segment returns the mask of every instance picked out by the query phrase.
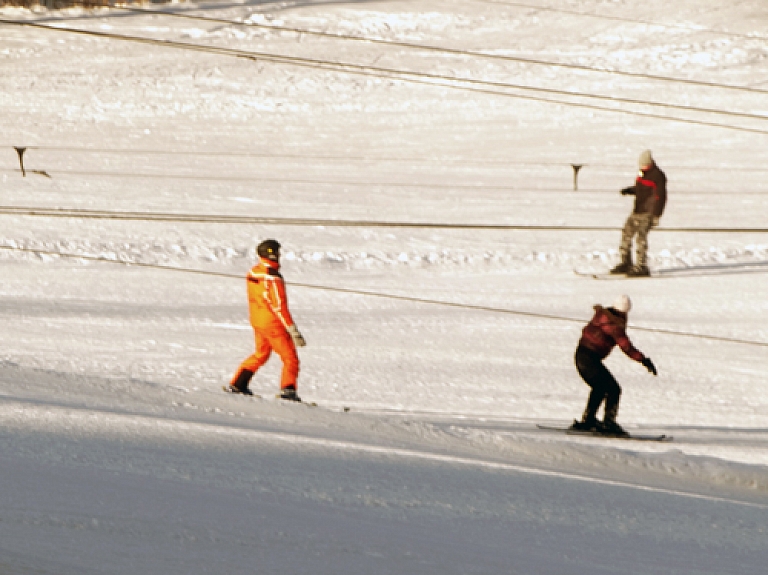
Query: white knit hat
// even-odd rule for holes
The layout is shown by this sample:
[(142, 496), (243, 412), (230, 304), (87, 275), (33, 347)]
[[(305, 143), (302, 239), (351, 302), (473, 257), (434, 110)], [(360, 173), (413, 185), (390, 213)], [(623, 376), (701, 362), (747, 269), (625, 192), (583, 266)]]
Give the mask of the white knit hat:
[(654, 161), (652, 157), (651, 150), (644, 150), (640, 155), (638, 160), (638, 164), (640, 168), (645, 168), (652, 165)]
[(628, 295), (619, 295), (613, 303), (612, 307), (616, 310), (624, 313), (628, 313), (631, 309), (631, 301)]

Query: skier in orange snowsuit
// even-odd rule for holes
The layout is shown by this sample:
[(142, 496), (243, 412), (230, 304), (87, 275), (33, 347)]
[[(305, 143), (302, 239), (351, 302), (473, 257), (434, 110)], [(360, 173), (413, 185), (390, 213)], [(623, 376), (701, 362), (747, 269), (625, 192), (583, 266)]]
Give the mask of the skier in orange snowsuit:
[(258, 246), (259, 263), (251, 269), (247, 276), (247, 286), (250, 321), (254, 331), (256, 347), (255, 353), (244, 360), (239, 367), (229, 386), (229, 391), (251, 395), (248, 385), (255, 372), (269, 359), (272, 351), (276, 352), (283, 362), (281, 381), (281, 398), (300, 402), (297, 392), (297, 379), (299, 371), (299, 360), (296, 348), (305, 346), (306, 342), (298, 330), (289, 311), (284, 281), (279, 271), (280, 244), (275, 240), (266, 240)]

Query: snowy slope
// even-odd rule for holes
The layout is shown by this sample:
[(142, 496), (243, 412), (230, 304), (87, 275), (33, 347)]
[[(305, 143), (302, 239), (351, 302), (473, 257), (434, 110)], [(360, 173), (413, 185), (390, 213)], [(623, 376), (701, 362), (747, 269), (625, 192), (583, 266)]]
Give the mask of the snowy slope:
[[(279, 573), (762, 574), (768, 555), (768, 329), (765, 164), (768, 76), (764, 3), (579, 1), (569, 3), (419, 0), (412, 2), (263, 2), (164, 6), (176, 16), (116, 10), (47, 12), (0, 7), (0, 311), (5, 327), (0, 334), (0, 573)], [(280, 239), (293, 314), (310, 345), (301, 350), (300, 394), (320, 408), (227, 396), (219, 390), (253, 346), (242, 282), (261, 238)], [(616, 350), (606, 362), (624, 386), (619, 421), (631, 431), (674, 435), (673, 443), (641, 443), (571, 437), (537, 429), (535, 423), (566, 423), (581, 414), (588, 390), (573, 368), (572, 353), (594, 303), (609, 304), (619, 292), (632, 295), (631, 338), (660, 368), (657, 379)], [(650, 280), (595, 281), (572, 273), (612, 266), (630, 200), (617, 193), (634, 178), (637, 154), (649, 147), (670, 179), (670, 200), (661, 227), (650, 235)], [(271, 399), (281, 367), (275, 358), (254, 378), (253, 389)], [(113, 217), (31, 216), (22, 213), (56, 209), (112, 212)], [(325, 68), (270, 61), (277, 56), (325, 61)], [(131, 42), (116, 35), (166, 40), (166, 45)], [(73, 29), (91, 34), (18, 26), (19, 22)], [(23, 178), (14, 146), (26, 147)], [(225, 215), (254, 219), (249, 223), (221, 223)], [(573, 191), (573, 164), (585, 164)], [(114, 212), (135, 212), (139, 219), (114, 219)], [(265, 223), (263, 218), (292, 218), (300, 223)], [(148, 220), (147, 213), (185, 216)]]

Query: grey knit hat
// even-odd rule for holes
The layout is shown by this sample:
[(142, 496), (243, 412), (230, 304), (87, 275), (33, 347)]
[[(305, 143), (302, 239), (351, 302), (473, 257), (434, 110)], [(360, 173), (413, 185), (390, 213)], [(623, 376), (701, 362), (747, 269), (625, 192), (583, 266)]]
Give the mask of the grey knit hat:
[(640, 168), (645, 168), (651, 166), (654, 162), (651, 152), (651, 150), (644, 150), (639, 157), (638, 164)]

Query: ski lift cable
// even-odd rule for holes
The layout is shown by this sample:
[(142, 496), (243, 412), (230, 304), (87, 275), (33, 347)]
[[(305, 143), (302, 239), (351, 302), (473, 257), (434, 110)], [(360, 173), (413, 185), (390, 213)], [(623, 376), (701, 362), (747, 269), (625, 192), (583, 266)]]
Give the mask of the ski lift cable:
[[(425, 305), (432, 305), (457, 309), (488, 312), (532, 318), (583, 324), (585, 318), (576, 318), (552, 314), (462, 303), (383, 293), (366, 290), (360, 290), (294, 282), (287, 282), (290, 286), (312, 290), (393, 300)], [(0, 249), (5, 250), (41, 254), (49, 256), (92, 261), (182, 273), (186, 273), (231, 279), (243, 280), (245, 275), (163, 265), (129, 261), (91, 255), (66, 253), (4, 245), (0, 245)], [(666, 335), (686, 337), (717, 342), (764, 347), (768, 347), (768, 342), (688, 332), (631, 325), (633, 330)]]
[(764, 129), (649, 113), (566, 100), (559, 100), (509, 92), (505, 90), (516, 90), (577, 98), (583, 98), (625, 104), (647, 106), (755, 120), (768, 120), (768, 116), (744, 112), (737, 112), (713, 108), (704, 108), (644, 100), (570, 91), (551, 88), (543, 88), (499, 82), (456, 77), (348, 63), (240, 50), (190, 43), (108, 33), (45, 25), (32, 22), (0, 19), (0, 24), (5, 24), (35, 27), (48, 30), (114, 39), (243, 58), (255, 61), (263, 61), (375, 77), (473, 92), (566, 106), (633, 115), (642, 117), (756, 133), (766, 135), (768, 131)]
[[(307, 29), (248, 21), (232, 20), (179, 12), (177, 7), (166, 10), (156, 10), (130, 7), (124, 6), (123, 10), (131, 12), (166, 16), (263, 29), (336, 39), (455, 55), (560, 68), (665, 82), (762, 94), (768, 94), (768, 90), (746, 86), (742, 86), (706, 81), (616, 70), (592, 66), (516, 56), (489, 53), (478, 51), (454, 49), (446, 47), (392, 40), (318, 31)], [(725, 32), (708, 31), (717, 34), (729, 34)], [(641, 24), (650, 24), (642, 21), (635, 21)], [(752, 40), (757, 37), (746, 36)], [(584, 16), (593, 15), (575, 13)], [(692, 31), (704, 31), (693, 28)]]
[[(324, 218), (296, 218), (257, 216), (212, 215), (156, 212), (99, 210), (13, 206), (0, 206), (0, 214), (34, 217), (117, 220), (132, 221), (189, 223), (298, 226), (309, 227), (370, 228), (442, 229), (447, 230), (529, 231), (606, 232), (620, 232), (622, 227), (608, 226), (553, 225), (465, 223), (392, 221), (372, 220), (348, 220)], [(768, 228), (754, 227), (656, 227), (656, 232), (696, 233), (755, 234), (768, 233)]]
[[(532, 160), (499, 158), (437, 157), (406, 157), (345, 154), (341, 155), (308, 153), (250, 152), (239, 149), (200, 150), (131, 148), (111, 148), (71, 145), (27, 145), (26, 150), (37, 150), (91, 154), (144, 155), (156, 156), (160, 155), (204, 157), (217, 157), (221, 156), (246, 158), (318, 160), (325, 162), (333, 160), (372, 162), (425, 163), (447, 163), (451, 164), (462, 163), (474, 165), (545, 166), (570, 168), (572, 164), (566, 162), (553, 160)], [(746, 166), (724, 165), (709, 163), (705, 165), (685, 165), (664, 163), (665, 168), (671, 170), (719, 171), (725, 169), (742, 172), (768, 172), (768, 166)], [(606, 169), (620, 169), (635, 168), (634, 164), (629, 163), (613, 164), (598, 162), (580, 162), (585, 166)], [(6, 147), (13, 148), (12, 143), (0, 142), (0, 148)], [(77, 172), (81, 174), (92, 174), (88, 172)], [(145, 177), (154, 177), (150, 173)], [(128, 173), (120, 175), (132, 175)]]

